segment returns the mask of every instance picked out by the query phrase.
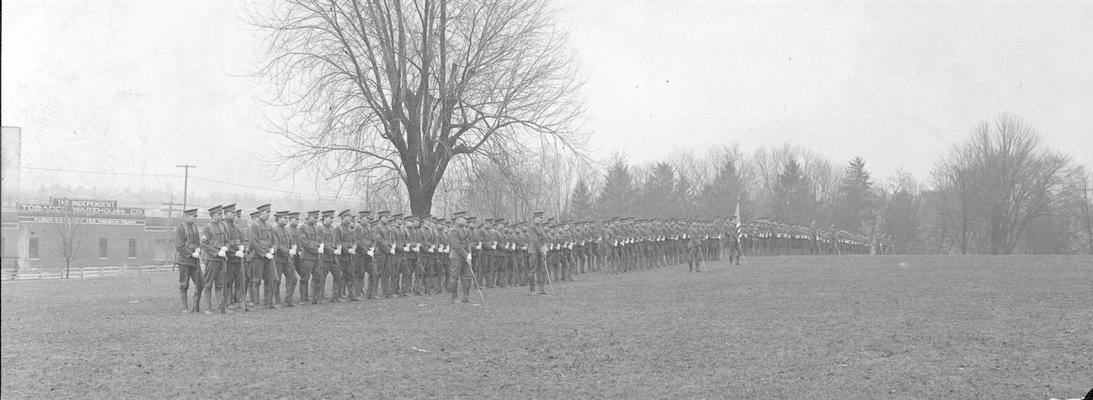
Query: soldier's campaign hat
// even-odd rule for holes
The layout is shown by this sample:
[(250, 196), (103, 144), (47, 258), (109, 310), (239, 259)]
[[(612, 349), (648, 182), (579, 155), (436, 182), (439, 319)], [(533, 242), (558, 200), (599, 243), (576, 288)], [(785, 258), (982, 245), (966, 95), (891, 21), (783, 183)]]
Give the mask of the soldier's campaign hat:
[(322, 211), (316, 210), (312, 210), (307, 212), (307, 216), (308, 218), (315, 217), (319, 217), (321, 212)]
[(222, 213), (223, 209), (222, 205), (218, 205), (208, 209), (209, 214), (212, 215)]
[(258, 206), (257, 209), (258, 212), (269, 211), (271, 210), (271, 205), (269, 204), (265, 204)]
[(231, 204), (222, 206), (222, 208), (224, 212), (228, 212), (235, 213), (236, 211), (236, 205), (237, 204), (233, 203)]
[(194, 208), (196, 209), (193, 209), (185, 210), (183, 213), (184, 216), (188, 216), (192, 215), (196, 216), (198, 212), (198, 209)]
[(351, 216), (352, 215), (352, 211), (348, 209), (345, 209), (338, 214), (339, 217)]
[(334, 210), (326, 210), (322, 212), (322, 216), (324, 219), (328, 217), (332, 217), (335, 215), (336, 211)]

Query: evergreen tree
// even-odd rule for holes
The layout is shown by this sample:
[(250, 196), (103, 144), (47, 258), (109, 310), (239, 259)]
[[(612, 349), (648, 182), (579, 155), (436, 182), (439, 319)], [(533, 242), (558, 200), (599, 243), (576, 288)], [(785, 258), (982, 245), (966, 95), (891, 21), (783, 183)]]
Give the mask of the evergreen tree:
[(591, 217), (593, 210), (593, 196), (590, 189), (583, 178), (578, 181), (570, 199), (569, 210), (569, 214), (574, 218), (583, 220)]
[(624, 159), (619, 158), (615, 161), (606, 174), (603, 188), (595, 203), (596, 217), (605, 218), (616, 216), (629, 216), (633, 214), (633, 197), (635, 193), (633, 177)]
[(713, 180), (705, 185), (697, 202), (701, 211), (699, 215), (706, 218), (729, 216), (734, 214), (737, 200), (743, 197), (743, 186), (739, 175), (733, 162), (727, 161), (720, 165)]
[(638, 197), (639, 201), (635, 208), (635, 212), (646, 217), (661, 217), (667, 214), (674, 205), (672, 201), (675, 187), (675, 175), (674, 170), (668, 163), (662, 162), (658, 162), (653, 168), (646, 180)]
[(837, 201), (835, 205), (835, 223), (839, 228), (850, 231), (861, 231), (864, 224), (872, 221), (876, 199), (870, 180), (870, 174), (866, 171), (864, 159), (855, 156), (850, 162), (846, 169), (837, 192)]
[(775, 188), (775, 204), (773, 205), (774, 219), (786, 223), (793, 223), (807, 226), (815, 219), (817, 206), (816, 196), (807, 177), (799, 163), (795, 159), (791, 159), (785, 163), (782, 173), (778, 177)]

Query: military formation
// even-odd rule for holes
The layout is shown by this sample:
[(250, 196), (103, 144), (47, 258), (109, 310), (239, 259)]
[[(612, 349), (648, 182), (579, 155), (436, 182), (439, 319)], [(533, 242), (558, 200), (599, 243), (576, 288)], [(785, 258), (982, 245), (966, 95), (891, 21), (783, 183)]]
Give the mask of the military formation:
[[(198, 209), (185, 210), (185, 222), (176, 228), (177, 263), (180, 276), (180, 297), (183, 312), (221, 313), (409, 296), (430, 296), (450, 292), (452, 302), (470, 303), (471, 290), (524, 286), (532, 294), (552, 294), (556, 285), (573, 280), (575, 275), (598, 271), (614, 274), (687, 263), (689, 272), (703, 272), (702, 261), (718, 261), (726, 251), (730, 262), (739, 265), (744, 255), (807, 254), (813, 246), (821, 253), (846, 254), (861, 252), (859, 237), (789, 231), (765, 221), (739, 224), (732, 217), (713, 220), (613, 218), (595, 221), (562, 221), (534, 212), (532, 221), (512, 222), (501, 219), (479, 219), (462, 211), (445, 218), (362, 211), (272, 212), (269, 204), (257, 207), (248, 220), (240, 218), (242, 211), (232, 204), (208, 208), (209, 223), (197, 226)], [(188, 294), (191, 282), (195, 286), (192, 309)]]

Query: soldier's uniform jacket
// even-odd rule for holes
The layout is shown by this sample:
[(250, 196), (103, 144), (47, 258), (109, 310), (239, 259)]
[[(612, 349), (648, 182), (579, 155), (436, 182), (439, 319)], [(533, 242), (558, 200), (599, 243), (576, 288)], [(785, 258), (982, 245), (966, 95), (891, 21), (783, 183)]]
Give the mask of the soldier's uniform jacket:
[(176, 263), (186, 266), (197, 266), (196, 259), (192, 257), (193, 252), (201, 245), (200, 237), (196, 223), (183, 222), (176, 227), (176, 237), (175, 241), (176, 253)]
[(334, 242), (333, 247), (341, 247), (341, 253), (340, 257), (347, 258), (350, 256), (349, 249), (354, 247), (356, 243), (352, 229), (352, 226), (348, 223), (343, 222), (334, 226)]
[(375, 237), (371, 226), (368, 226), (368, 222), (362, 222), (356, 225), (356, 254), (360, 256), (361, 254), (367, 256), (368, 249), (375, 246)]
[[(217, 259), (219, 259), (218, 254), (222, 247), (228, 247), (228, 236), (222, 223), (214, 222), (211, 221), (203, 227), (200, 238), (203, 259), (207, 261)], [(230, 248), (228, 252), (232, 251)]]
[(297, 242), (303, 250), (301, 253), (301, 260), (313, 261), (318, 259), (318, 249), (321, 239), (318, 229), (318, 223), (306, 223), (299, 225), (298, 230)]
[(465, 259), (470, 252), (472, 247), (472, 240), (467, 229), (456, 226), (448, 229), (446, 236), (446, 243), (450, 250), (450, 258), (454, 260)]
[(250, 239), (250, 248), (254, 257), (264, 258), (265, 256), (276, 244), (274, 236), (274, 230), (267, 221), (259, 219), (249, 225), (248, 236)]
[(227, 245), (228, 249), (227, 254), (229, 262), (241, 262), (243, 259), (236, 256), (236, 251), (241, 249), (246, 250), (246, 237), (245, 232), (238, 222), (232, 221), (224, 220), (221, 222), (223, 229), (227, 235)]
[(289, 252), (295, 243), (295, 241), (290, 233), (290, 229), (287, 225), (281, 225), (279, 223), (273, 231), (274, 235), (274, 241), (276, 248), (275, 257), (282, 262), (287, 261), (288, 257), (290, 257)]
[(320, 243), (324, 244), (324, 248), (323, 255), (329, 256), (333, 255), (337, 242), (334, 231), (334, 227), (323, 224), (318, 224), (317, 229)]
[(392, 246), (394, 246), (393, 233), (388, 224), (382, 222), (374, 227), (373, 232), (374, 241), (377, 255), (378, 253), (388, 254), (392, 253)]

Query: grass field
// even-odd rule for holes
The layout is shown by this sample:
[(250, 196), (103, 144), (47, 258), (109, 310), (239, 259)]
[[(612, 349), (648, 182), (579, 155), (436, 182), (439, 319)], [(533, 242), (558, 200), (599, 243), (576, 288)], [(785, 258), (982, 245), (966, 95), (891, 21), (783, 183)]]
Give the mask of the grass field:
[(779, 257), (752, 259), (744, 266), (709, 263), (707, 273), (687, 274), (686, 265), (621, 275), (583, 274), (554, 296), (531, 296), (524, 287), (486, 290), (486, 306), (450, 304), (447, 296), (401, 298), (224, 315), (177, 314), (177, 274), (153, 273), (105, 278), (2, 283), (2, 398), (11, 398), (498, 398), (582, 398), (1023, 399), (1080, 398), (1093, 387), (1093, 257), (862, 257)]

